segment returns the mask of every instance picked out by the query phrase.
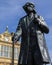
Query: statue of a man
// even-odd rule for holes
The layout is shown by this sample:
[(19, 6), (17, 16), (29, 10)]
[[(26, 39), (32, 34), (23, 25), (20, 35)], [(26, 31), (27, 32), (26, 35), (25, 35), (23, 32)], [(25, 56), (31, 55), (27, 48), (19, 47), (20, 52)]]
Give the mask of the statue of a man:
[(21, 18), (19, 22), (18, 26), (14, 35), (12, 39), (14, 42), (15, 40), (18, 41), (21, 36), (21, 44), (19, 57), (18, 64), (18, 65), (22, 64), (20, 65), (27, 65), (25, 64), (30, 65), (40, 65), (44, 64), (49, 63), (49, 57), (47, 56), (49, 56), (46, 45), (45, 44), (44, 33), (46, 33), (46, 35), (49, 31), (49, 29), (42, 16), (37, 15), (36, 11), (34, 10), (34, 6), (35, 7), (33, 3), (27, 2), (23, 7), (23, 8), (27, 14), (27, 15)]

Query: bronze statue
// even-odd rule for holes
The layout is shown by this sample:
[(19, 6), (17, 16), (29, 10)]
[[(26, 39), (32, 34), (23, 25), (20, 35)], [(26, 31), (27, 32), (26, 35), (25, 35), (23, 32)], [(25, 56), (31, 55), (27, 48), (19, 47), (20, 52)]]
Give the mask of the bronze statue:
[(18, 41), (20, 37), (22, 37), (21, 40), (20, 54), (19, 56), (18, 65), (21, 65), (19, 64), (24, 65), (39, 65), (46, 64), (50, 62), (50, 58), (48, 52), (45, 42), (44, 33), (47, 33), (45, 34), (49, 33), (49, 29), (42, 16), (37, 15), (37, 14), (34, 8), (35, 8), (35, 7), (33, 3), (27, 2), (23, 7), (23, 8), (27, 14), (27, 15), (21, 18), (19, 22), (18, 26), (14, 35), (12, 39), (12, 40), (16, 42), (17, 41)]

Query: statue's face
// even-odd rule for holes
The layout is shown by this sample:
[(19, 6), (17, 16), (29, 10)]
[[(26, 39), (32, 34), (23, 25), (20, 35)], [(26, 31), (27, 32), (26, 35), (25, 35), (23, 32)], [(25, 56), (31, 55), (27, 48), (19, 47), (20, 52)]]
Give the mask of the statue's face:
[(32, 12), (34, 9), (35, 8), (31, 5), (29, 5), (28, 7), (27, 5), (27, 10), (28, 12)]

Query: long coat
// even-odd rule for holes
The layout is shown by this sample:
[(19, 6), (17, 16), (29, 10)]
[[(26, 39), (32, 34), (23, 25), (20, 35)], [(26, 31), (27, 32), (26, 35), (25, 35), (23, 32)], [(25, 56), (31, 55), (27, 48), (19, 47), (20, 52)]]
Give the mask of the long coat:
[[(49, 62), (49, 55), (47, 50), (47, 47), (45, 46), (45, 38), (44, 38), (44, 33), (48, 33), (49, 31), (47, 24), (45, 22), (43, 19), (41, 19), (41, 17), (39, 18), (37, 17), (38, 18), (31, 21), (30, 23), (26, 23), (30, 21), (28, 20), (28, 16), (24, 16), (23, 18), (21, 18), (18, 25), (18, 27), (17, 26), (16, 33), (15, 34), (17, 35), (18, 38), (17, 39), (19, 39), (20, 38), (20, 36), (23, 37), (21, 38), (21, 47), (20, 47), (20, 54), (19, 55), (18, 65), (20, 64), (27, 64), (28, 63), (28, 59), (30, 59), (31, 55), (30, 55), (30, 52), (32, 52), (34, 57), (35, 62), (37, 63), (37, 62)], [(45, 48), (46, 49), (46, 52), (43, 52)], [(44, 56), (46, 57), (44, 58)], [(45, 59), (47, 59), (45, 60)], [(32, 51), (33, 50), (33, 51)], [(47, 54), (47, 55), (46, 55)], [(30, 62), (29, 63), (30, 63)]]

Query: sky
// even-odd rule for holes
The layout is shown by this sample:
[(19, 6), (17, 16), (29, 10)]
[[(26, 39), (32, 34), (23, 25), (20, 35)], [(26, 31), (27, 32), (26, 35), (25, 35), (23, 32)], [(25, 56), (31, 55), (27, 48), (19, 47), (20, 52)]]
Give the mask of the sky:
[(21, 17), (25, 16), (26, 14), (22, 7), (23, 7), (23, 5), (27, 2), (33, 2), (35, 5), (35, 9), (37, 12), (37, 14), (43, 16), (43, 17), (46, 22), (48, 26), (50, 31), (49, 34), (45, 34), (46, 42), (48, 49), (51, 59), (52, 61), (52, 1), (50, 0), (0, 0), (0, 33), (1, 35), (4, 31), (5, 33), (5, 29), (7, 25), (10, 33), (13, 32), (17, 31), (16, 30), (16, 28)]

